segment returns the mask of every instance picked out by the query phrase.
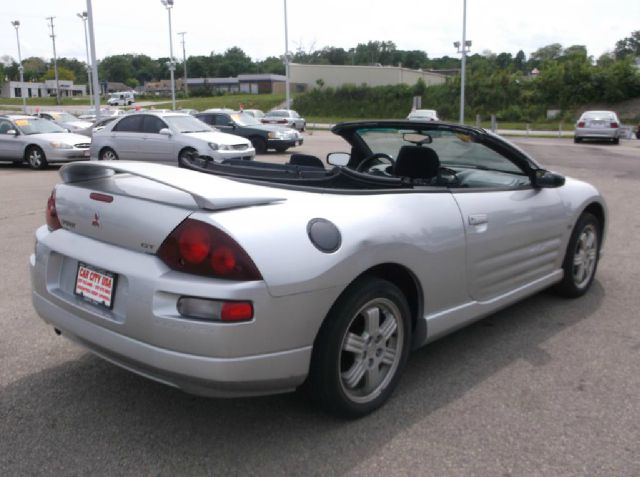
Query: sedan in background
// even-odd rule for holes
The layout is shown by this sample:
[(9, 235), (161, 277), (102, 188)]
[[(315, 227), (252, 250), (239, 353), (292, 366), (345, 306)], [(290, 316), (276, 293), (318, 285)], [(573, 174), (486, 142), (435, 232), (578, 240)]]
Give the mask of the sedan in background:
[(26, 161), (32, 169), (45, 169), (49, 163), (68, 162), (89, 159), (90, 139), (84, 136), (69, 132), (53, 122), (46, 119), (23, 115), (0, 116), (0, 160), (21, 163)]
[(173, 112), (161, 113), (151, 111), (126, 115), (107, 125), (102, 129), (94, 132), (91, 148), (91, 158), (102, 160), (124, 159), (182, 164), (189, 158), (195, 156), (220, 162), (226, 159), (237, 159), (252, 160), (255, 155), (255, 150), (248, 139), (216, 131), (206, 124), (191, 115)]
[(411, 111), (407, 118), (407, 119), (411, 120), (420, 121), (439, 121), (438, 115), (436, 110), (428, 109), (418, 109)]
[(88, 137), (92, 137), (93, 133), (104, 128), (105, 126), (118, 118), (118, 116), (106, 116), (93, 123), (90, 127), (80, 130), (76, 131), (77, 134), (80, 134)]
[(301, 133), (291, 128), (267, 124), (263, 124), (255, 118), (243, 112), (237, 112), (224, 109), (212, 109), (195, 115), (199, 119), (223, 132), (240, 136), (249, 139), (258, 154), (266, 153), (268, 149), (274, 149), (279, 153), (285, 152), (288, 148), (303, 144), (303, 138)]
[(267, 112), (263, 118), (261, 118), (261, 122), (265, 124), (273, 124), (290, 127), (300, 131), (304, 131), (306, 127), (306, 121), (296, 111), (285, 109), (281, 109), (279, 110), (274, 110)]
[(36, 117), (40, 117), (52, 121), (63, 128), (68, 130), (70, 132), (75, 132), (91, 126), (91, 122), (79, 119), (79, 118), (69, 113), (57, 111), (49, 111), (45, 112), (36, 113)]
[(576, 124), (574, 135), (574, 142), (579, 143), (584, 139), (603, 140), (610, 141), (615, 144), (619, 144), (619, 139), (621, 136), (620, 122), (615, 112), (609, 111), (586, 111), (581, 116)]

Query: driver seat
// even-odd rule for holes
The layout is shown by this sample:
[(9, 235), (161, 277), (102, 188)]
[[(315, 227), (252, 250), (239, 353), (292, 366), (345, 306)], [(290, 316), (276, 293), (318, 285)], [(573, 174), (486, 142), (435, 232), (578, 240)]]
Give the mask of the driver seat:
[(405, 145), (400, 148), (398, 155), (393, 168), (393, 175), (397, 177), (429, 181), (438, 176), (440, 165), (440, 161), (436, 152), (432, 148), (413, 145)]

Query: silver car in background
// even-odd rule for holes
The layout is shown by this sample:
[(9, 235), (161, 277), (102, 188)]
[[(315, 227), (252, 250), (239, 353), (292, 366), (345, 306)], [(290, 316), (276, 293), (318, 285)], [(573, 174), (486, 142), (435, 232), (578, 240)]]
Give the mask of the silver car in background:
[(0, 116), (0, 160), (11, 161), (17, 163), (27, 162), (32, 169), (44, 169), (50, 163), (70, 162), (80, 160), (87, 160), (89, 156), (90, 138), (69, 132), (50, 120), (23, 115)]
[(181, 164), (188, 158), (195, 156), (220, 162), (226, 159), (237, 159), (250, 160), (255, 157), (255, 150), (247, 139), (237, 136), (219, 132), (189, 114), (169, 112), (165, 113), (147, 111), (126, 115), (108, 124), (103, 128), (93, 132), (91, 151), (91, 160), (137, 160)]
[(439, 121), (438, 115), (436, 110), (428, 109), (417, 109), (411, 111), (407, 118), (407, 119), (411, 120), (420, 121)]
[(287, 109), (281, 109), (279, 110), (273, 110), (268, 112), (260, 119), (263, 124), (272, 124), (290, 127), (300, 131), (304, 131), (306, 127), (306, 121), (296, 111)]
[(579, 143), (584, 139), (603, 140), (607, 140), (612, 142), (617, 145), (621, 136), (621, 124), (616, 113), (611, 111), (586, 111), (581, 116), (576, 124), (574, 135), (574, 142)]

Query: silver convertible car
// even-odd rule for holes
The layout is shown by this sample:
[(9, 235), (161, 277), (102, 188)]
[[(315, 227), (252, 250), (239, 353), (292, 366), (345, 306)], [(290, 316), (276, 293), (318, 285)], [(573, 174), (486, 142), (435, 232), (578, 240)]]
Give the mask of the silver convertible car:
[(398, 383), (411, 350), (548, 287), (569, 298), (584, 295), (594, 279), (607, 224), (606, 202), (592, 185), (548, 171), (516, 146), (482, 129), (433, 122), (399, 121), (338, 123), (332, 130), (346, 140), (345, 152), (328, 154), (329, 168), (316, 156), (292, 155), (289, 164), (234, 160), (221, 163), (191, 156), (186, 168), (122, 161), (104, 161), (66, 165), (59, 171), (63, 181), (54, 188), (46, 207), (46, 224), (37, 230), (35, 252), (30, 259), (34, 308), (55, 330), (107, 360), (139, 374), (192, 393), (211, 396), (248, 396), (302, 389), (333, 413), (354, 417), (372, 412), (387, 400)]

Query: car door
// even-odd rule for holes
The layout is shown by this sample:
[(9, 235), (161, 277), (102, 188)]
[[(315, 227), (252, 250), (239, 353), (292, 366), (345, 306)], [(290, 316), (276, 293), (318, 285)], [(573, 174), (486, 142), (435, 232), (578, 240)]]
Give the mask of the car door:
[(213, 122), (214, 127), (218, 129), (223, 132), (230, 134), (235, 134), (235, 124), (231, 117), (227, 114), (222, 113), (220, 114), (215, 114), (213, 120), (214, 118), (214, 124)]
[(499, 152), (462, 134), (457, 133), (434, 140), (434, 147), (440, 155), (442, 165), (455, 170), (459, 181), (458, 188), (454, 185), (451, 190), (461, 212), (466, 238), (467, 285), (470, 296), (477, 301), (488, 301), (548, 276), (560, 266), (564, 253), (563, 246), (568, 229), (568, 211), (560, 199), (557, 189), (549, 188), (534, 188), (524, 168), (503, 151)]
[(121, 119), (111, 130), (109, 143), (121, 160), (147, 160), (144, 149), (143, 114), (132, 114)]
[(143, 145), (143, 153), (145, 158), (150, 161), (177, 162), (177, 158), (178, 154), (175, 150), (175, 145), (171, 135), (160, 134), (160, 129), (170, 128), (162, 119), (154, 115), (142, 115), (144, 119), (143, 122), (143, 136), (144, 140)]
[[(8, 160), (17, 161), (22, 159), (24, 154), (24, 144), (17, 127), (10, 121), (6, 119), (0, 119), (0, 158)], [(8, 134), (9, 131), (14, 131), (19, 134)]]

